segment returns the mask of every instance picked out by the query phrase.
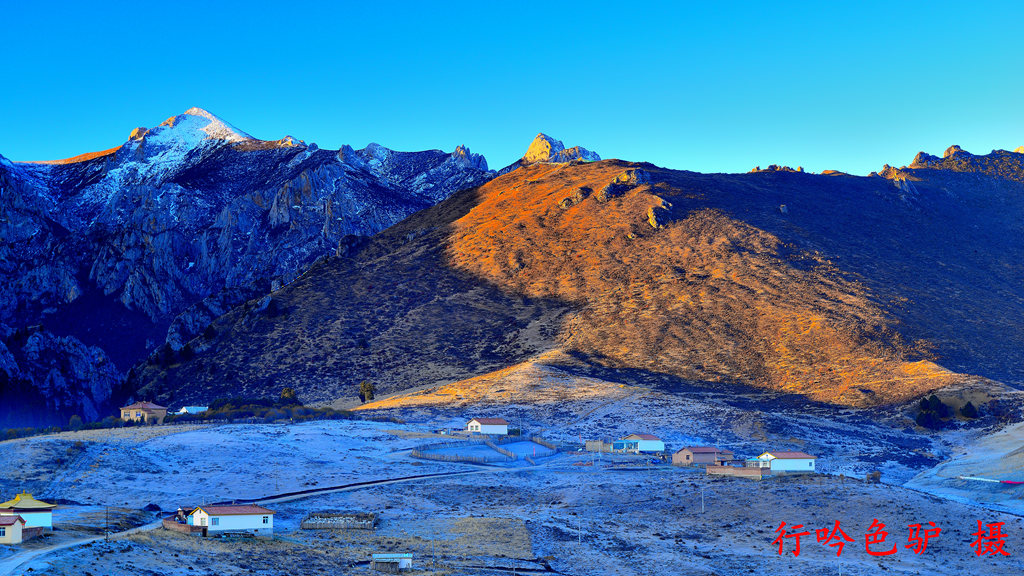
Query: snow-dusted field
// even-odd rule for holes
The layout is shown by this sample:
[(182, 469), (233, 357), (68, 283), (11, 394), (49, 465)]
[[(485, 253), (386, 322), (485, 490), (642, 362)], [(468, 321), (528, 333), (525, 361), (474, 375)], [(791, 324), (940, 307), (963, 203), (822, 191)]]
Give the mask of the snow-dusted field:
[[(471, 405), (426, 403), (375, 408), (384, 416), (400, 417), (406, 424), (375, 421), (331, 421), (294, 424), (161, 427), (73, 433), (0, 442), (0, 497), (25, 487), (40, 496), (79, 503), (57, 510), (56, 525), (84, 535), (105, 505), (136, 510), (152, 502), (167, 510), (200, 502), (256, 499), (287, 492), (453, 471), (471, 474), (401, 481), (273, 503), (276, 540), (271, 542), (201, 540), (159, 530), (57, 552), (31, 562), (35, 574), (97, 574), (367, 574), (370, 552), (414, 552), (420, 574), (482, 575), (524, 572), (575, 575), (606, 574), (837, 574), (902, 574), (1020, 574), (1024, 569), (1024, 521), (1018, 516), (901, 487), (903, 483), (956, 450), (953, 442), (971, 446), (980, 434), (969, 430), (929, 436), (891, 425), (900, 415), (869, 417), (863, 413), (771, 398), (773, 410), (761, 409), (764, 400), (732, 394), (729, 390), (669, 392), (590, 380), (578, 394), (547, 381), (531, 403), (514, 400), (521, 391), (505, 387), (498, 401), (476, 401)], [(631, 432), (655, 432), (674, 450), (691, 443), (712, 443), (749, 457), (768, 449), (800, 449), (819, 455), (819, 468), (832, 475), (758, 481), (704, 477), (698, 470), (640, 464), (651, 459), (572, 452), (582, 438), (618, 438)], [(462, 428), (469, 416), (505, 416), (514, 426), (564, 444), (568, 452), (528, 465), (473, 466), (412, 459), (411, 448), (454, 439), (432, 433), (441, 428)], [(381, 520), (376, 531), (309, 531), (298, 528), (305, 514), (326, 510), (375, 511)], [(971, 545), (978, 522), (1003, 522), (1008, 556), (977, 558)], [(801, 556), (777, 555), (774, 532), (782, 522), (805, 525)], [(935, 522), (943, 531), (921, 556), (907, 548), (909, 524)], [(886, 550), (896, 544), (897, 553), (880, 558), (866, 553), (864, 536), (875, 519), (887, 525)], [(837, 520), (851, 539), (841, 557), (815, 540), (815, 529), (832, 527)], [(991, 440), (989, 451), (972, 453), (983, 461), (1013, 453), (1014, 429)], [(881, 469), (883, 485), (864, 484), (864, 472)], [(518, 453), (532, 453), (532, 442), (504, 445)], [(914, 488), (930, 489), (916, 479)]]
[(42, 497), (92, 505), (141, 508), (152, 502), (165, 510), (198, 503), (250, 499), (299, 490), (465, 468), (455, 464), (412, 460), (403, 453), (425, 440), (405, 437), (388, 432), (397, 426), (392, 423), (367, 421), (323, 421), (298, 424), (230, 424), (210, 426), (139, 428), (61, 434), (0, 442), (0, 495), (8, 495), (25, 488)]
[[(331, 573), (372, 574), (366, 565), (372, 552), (413, 552), (419, 573), (476, 576), (533, 572), (571, 575), (732, 574), (837, 574), (867, 575), (880, 574), (969, 574), (1018, 575), (1024, 568), (1024, 520), (942, 500), (900, 488), (825, 477), (756, 482), (739, 479), (707, 479), (693, 470), (664, 467), (633, 471), (575, 465), (590, 458), (562, 456), (536, 468), (495, 468), (489, 472), (366, 488), (275, 505), (277, 541), (269, 542), (201, 540), (159, 530), (112, 543), (98, 543), (61, 553), (32, 566), (46, 574), (82, 574), (86, 567), (95, 574), (314, 575)], [(330, 509), (375, 511), (380, 519), (376, 531), (300, 531), (298, 523), (310, 511)], [(970, 544), (976, 521), (1005, 522), (1010, 557), (977, 558)], [(812, 534), (802, 537), (800, 557), (792, 556), (793, 540), (786, 540), (786, 555), (779, 556), (772, 540), (781, 521), (804, 525)], [(909, 524), (934, 521), (943, 531), (920, 556), (907, 548)], [(865, 534), (875, 518), (886, 524), (885, 549), (898, 548), (894, 555), (875, 558), (865, 550)], [(832, 527), (836, 520), (852, 540), (837, 559), (835, 550), (815, 541), (814, 529)], [(706, 508), (701, 512), (702, 489)]]

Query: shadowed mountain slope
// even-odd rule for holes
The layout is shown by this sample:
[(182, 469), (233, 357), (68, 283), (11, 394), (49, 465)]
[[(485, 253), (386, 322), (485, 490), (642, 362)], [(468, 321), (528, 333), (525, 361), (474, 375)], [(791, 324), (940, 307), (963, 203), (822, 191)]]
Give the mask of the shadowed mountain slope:
[(157, 355), (134, 371), (132, 382), (159, 399), (184, 403), (232, 393), (269, 393), (294, 385), (306, 401), (353, 396), (355, 383), (368, 378), (386, 392), (469, 377), (516, 363), (544, 350), (562, 349), (597, 365), (636, 369), (698, 381), (722, 381), (803, 394), (818, 401), (859, 406), (900, 402), (962, 380), (965, 372), (1020, 385), (1024, 328), (1016, 321), (1024, 310), (1024, 272), (1019, 261), (1024, 198), (1021, 183), (1003, 177), (930, 168), (913, 171), (913, 189), (904, 179), (771, 171), (735, 175), (691, 173), (617, 161), (526, 165), (430, 208), (383, 232), (350, 256), (321, 262), (289, 287), (230, 312), (193, 343), (194, 357)]
[(363, 149), (324, 150), (291, 137), (270, 141), (255, 139), (202, 109), (192, 108), (150, 129), (137, 128), (116, 148), (53, 162), (11, 162), (0, 156), (0, 402), (33, 408), (0, 412), (0, 425), (61, 424), (73, 413), (90, 420), (114, 413), (125, 371), (165, 341), (177, 352), (210, 322), (235, 306), (293, 279), (319, 257), (347, 250), (349, 246), (458, 191), (493, 178), (483, 157), (461, 146), (452, 151), (396, 152), (374, 143)]

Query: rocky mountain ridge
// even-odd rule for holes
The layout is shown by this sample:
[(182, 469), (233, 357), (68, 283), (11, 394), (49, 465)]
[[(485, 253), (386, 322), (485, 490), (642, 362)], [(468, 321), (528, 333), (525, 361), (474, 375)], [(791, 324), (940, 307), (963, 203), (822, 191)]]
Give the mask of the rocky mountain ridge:
[[(460, 145), (455, 151), (396, 152), (374, 143), (363, 149), (324, 150), (290, 136), (272, 142), (256, 139), (201, 108), (192, 108), (151, 128), (134, 128), (126, 142), (115, 148), (59, 161), (21, 163), (0, 159), (0, 315), (0, 400), (15, 399), (42, 405), (59, 421), (76, 412), (89, 420), (103, 416), (117, 396), (124, 372), (165, 340), (177, 352), (209, 321), (249, 298), (292, 281), (319, 257), (343, 253), (356, 243), (463, 188), (481, 184), (494, 176), (483, 157)], [(62, 358), (56, 365), (35, 358)]]
[(369, 378), (386, 394), (414, 386), (445, 385), (553, 352), (568, 354), (594, 371), (615, 370), (616, 380), (667, 386), (737, 384), (803, 396), (817, 402), (859, 407), (899, 405), (941, 388), (987, 379), (1024, 386), (1024, 330), (1016, 320), (1024, 311), (1021, 220), (1024, 215), (1022, 184), (1001, 171), (970, 173), (941, 168), (889, 169), (885, 178), (772, 170), (743, 174), (703, 174), (609, 160), (561, 165), (536, 162), (454, 196), (397, 224), (347, 255), (322, 261), (298, 282), (221, 316), (196, 344), (204, 351), (192, 358), (148, 363), (135, 373), (134, 384), (156, 397), (186, 402), (222, 393), (227, 388), (262, 395), (287, 382), (306, 400), (327, 402), (350, 395), (356, 382)]

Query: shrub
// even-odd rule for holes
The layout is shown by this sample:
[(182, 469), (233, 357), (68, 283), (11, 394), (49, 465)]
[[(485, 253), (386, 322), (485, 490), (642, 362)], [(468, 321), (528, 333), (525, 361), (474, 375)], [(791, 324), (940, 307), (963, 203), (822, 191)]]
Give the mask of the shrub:
[(374, 398), (375, 387), (373, 383), (365, 380), (359, 383), (359, 393), (360, 397), (363, 402), (372, 401)]
[(290, 387), (287, 387), (282, 390), (280, 397), (280, 404), (285, 406), (294, 405), (303, 405), (298, 399), (294, 389)]
[(77, 431), (82, 429), (84, 425), (83, 421), (81, 417), (77, 415), (73, 415), (69, 418), (68, 429), (73, 431)]
[(975, 406), (969, 401), (960, 409), (961, 416), (965, 418), (972, 419), (977, 418), (979, 414)]

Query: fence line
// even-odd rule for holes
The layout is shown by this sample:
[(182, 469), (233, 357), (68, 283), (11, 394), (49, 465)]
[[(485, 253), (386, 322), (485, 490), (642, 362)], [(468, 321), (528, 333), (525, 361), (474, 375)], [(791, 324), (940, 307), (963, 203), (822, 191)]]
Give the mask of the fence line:
[[(413, 449), (410, 453), (411, 457), (437, 461), (453, 462), (489, 463), (515, 461), (519, 457), (510, 450), (501, 447), (500, 445), (526, 441), (532, 442), (549, 450), (536, 452), (533, 457), (542, 458), (552, 456), (558, 453), (558, 449), (556, 445), (538, 436), (533, 436), (526, 438), (519, 436), (495, 436), (482, 435), (462, 440), (454, 440), (425, 444)], [(455, 454), (437, 454), (432, 452), (440, 450), (465, 447), (469, 445), (484, 445), (500, 454), (493, 456), (466, 456)], [(536, 466), (534, 458), (528, 458), (527, 461)]]
[(507, 461), (507, 456), (499, 455), (485, 457), (481, 456), (468, 456), (430, 453), (417, 450), (412, 450), (411, 457), (437, 461), (452, 462), (461, 462), (484, 463), (500, 462)]
[(495, 451), (504, 455), (512, 461), (516, 460), (516, 454), (506, 449), (500, 447), (489, 439), (485, 439), (483, 443)]
[(532, 436), (528, 439), (535, 443), (555, 451), (556, 453), (558, 450), (557, 446), (550, 442), (544, 439), (539, 436)]

